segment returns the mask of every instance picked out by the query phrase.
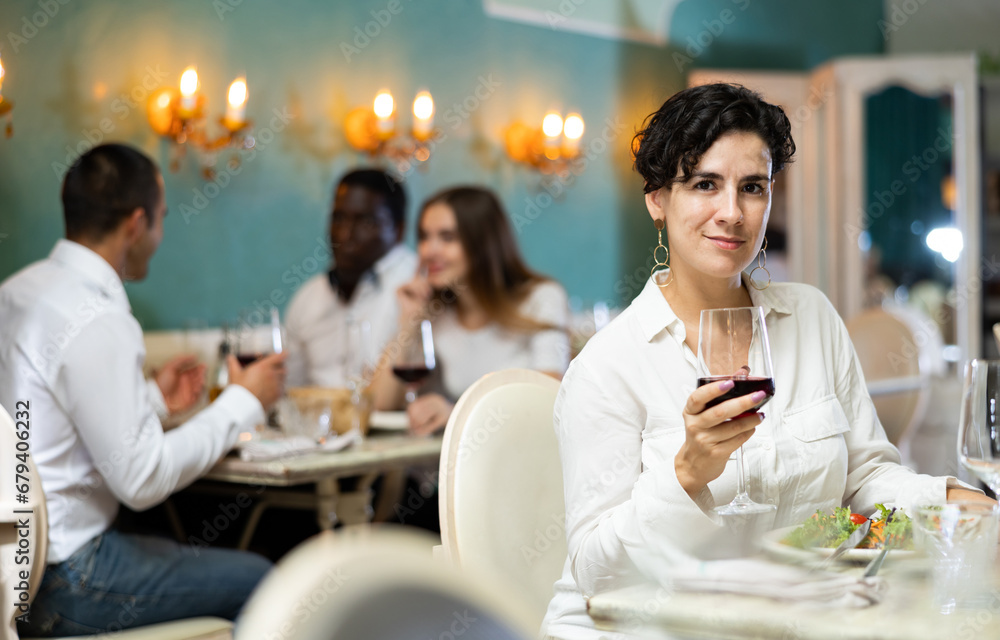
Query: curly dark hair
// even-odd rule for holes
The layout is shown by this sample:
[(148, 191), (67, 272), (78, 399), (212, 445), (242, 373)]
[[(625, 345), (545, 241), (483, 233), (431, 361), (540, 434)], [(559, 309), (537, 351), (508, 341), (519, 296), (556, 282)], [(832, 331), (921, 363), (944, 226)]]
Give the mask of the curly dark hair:
[(703, 155), (720, 136), (733, 131), (757, 134), (769, 146), (772, 162), (772, 176), (782, 170), (792, 159), (795, 149), (789, 120), (781, 108), (765, 102), (759, 94), (740, 85), (720, 83), (688, 88), (673, 95), (655, 112), (646, 119), (643, 129), (633, 138), (634, 168), (645, 180), (644, 192), (648, 193), (688, 180)]

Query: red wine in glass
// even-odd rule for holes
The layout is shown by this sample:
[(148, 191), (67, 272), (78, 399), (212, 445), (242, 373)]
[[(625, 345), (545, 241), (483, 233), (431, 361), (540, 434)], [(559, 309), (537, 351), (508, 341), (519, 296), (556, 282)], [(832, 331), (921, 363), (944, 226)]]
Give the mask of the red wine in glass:
[[(767, 328), (763, 307), (705, 309), (700, 312), (697, 373), (699, 386), (713, 382), (726, 380), (734, 382), (734, 387), (706, 404), (708, 408), (731, 399), (761, 391), (766, 395), (756, 405), (736, 418), (754, 415), (773, 396), (775, 389)], [(736, 495), (729, 504), (714, 507), (714, 512), (720, 516), (732, 516), (740, 518), (758, 514), (765, 516), (772, 515), (776, 510), (776, 505), (756, 503), (749, 497), (744, 459), (744, 447), (740, 446), (736, 452)]]
[(730, 380), (734, 383), (734, 387), (720, 396), (706, 403), (706, 408), (710, 408), (728, 400), (750, 394), (759, 391), (764, 391), (766, 395), (759, 403), (746, 412), (736, 417), (742, 417), (756, 413), (774, 396), (775, 388), (773, 378), (748, 376), (710, 376), (698, 378), (698, 387), (716, 382)]
[(242, 353), (237, 355), (237, 359), (242, 367), (246, 367), (260, 359), (264, 357), (264, 354), (258, 353)]
[(413, 384), (421, 382), (427, 378), (433, 370), (425, 366), (399, 365), (401, 366), (394, 366), (392, 370), (395, 376), (407, 383)]

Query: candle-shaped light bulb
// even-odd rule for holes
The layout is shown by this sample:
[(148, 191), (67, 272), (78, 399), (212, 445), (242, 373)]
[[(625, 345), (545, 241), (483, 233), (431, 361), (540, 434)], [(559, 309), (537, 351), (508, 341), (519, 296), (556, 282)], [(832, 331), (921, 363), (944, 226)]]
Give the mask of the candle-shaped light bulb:
[(563, 127), (564, 136), (563, 151), (566, 156), (575, 156), (579, 150), (580, 141), (585, 129), (584, 121), (580, 115), (576, 113), (571, 113), (566, 118)]
[(187, 115), (193, 114), (197, 106), (198, 76), (195, 68), (192, 65), (183, 72), (180, 83), (180, 90), (181, 94), (180, 107)]
[(551, 112), (544, 117), (542, 125), (542, 130), (545, 137), (543, 148), (546, 157), (553, 160), (559, 158), (559, 138), (562, 133), (564, 123), (559, 113)]
[(241, 127), (245, 123), (246, 103), (248, 94), (246, 82), (243, 77), (238, 78), (230, 85), (228, 93), (228, 101), (225, 119), (226, 124), (233, 129)]
[(559, 114), (554, 112), (550, 112), (544, 117), (542, 126), (544, 135), (549, 138), (554, 138), (559, 136), (563, 130), (563, 120)]
[(417, 94), (413, 104), (413, 113), (415, 117), (413, 128), (413, 135), (419, 140), (427, 140), (431, 135), (433, 130), (434, 104), (431, 94), (426, 91), (422, 91)]
[(394, 102), (391, 94), (387, 91), (381, 91), (376, 96), (374, 102), (374, 112), (377, 118), (377, 130), (378, 134), (381, 138), (386, 139), (392, 136), (394, 129), (394, 121), (393, 117), (394, 107)]

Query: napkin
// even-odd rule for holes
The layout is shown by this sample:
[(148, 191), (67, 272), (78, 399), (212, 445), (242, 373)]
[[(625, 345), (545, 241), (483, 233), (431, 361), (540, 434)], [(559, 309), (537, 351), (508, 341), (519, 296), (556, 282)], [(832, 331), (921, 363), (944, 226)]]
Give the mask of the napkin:
[(245, 461), (265, 461), (295, 455), (314, 452), (328, 452), (339, 451), (361, 440), (360, 432), (352, 430), (334, 437), (330, 437), (321, 443), (304, 436), (292, 436), (268, 439), (251, 440), (246, 442), (240, 442), (236, 445), (240, 458)]
[(704, 591), (759, 596), (829, 607), (866, 607), (880, 602), (884, 591), (884, 583), (880, 577), (864, 578), (859, 575), (810, 570), (794, 566), (778, 564), (758, 559), (743, 559), (703, 562), (680, 567), (672, 577), (673, 587), (679, 591)]

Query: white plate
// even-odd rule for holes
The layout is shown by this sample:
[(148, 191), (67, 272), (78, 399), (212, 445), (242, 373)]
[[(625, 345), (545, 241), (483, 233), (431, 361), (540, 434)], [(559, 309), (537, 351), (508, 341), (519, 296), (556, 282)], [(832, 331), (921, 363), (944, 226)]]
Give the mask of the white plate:
[[(827, 556), (833, 553), (834, 548), (817, 548), (803, 549), (785, 544), (781, 541), (791, 532), (796, 529), (798, 525), (771, 530), (762, 537), (762, 548), (765, 553), (779, 560), (794, 562), (808, 563)], [(880, 553), (882, 549), (853, 549), (845, 552), (839, 559), (850, 562), (865, 563), (869, 562)], [(908, 557), (914, 554), (913, 550), (900, 550), (891, 550), (890, 556), (901, 557)]]
[(406, 411), (374, 411), (370, 414), (369, 421), (369, 427), (373, 429), (402, 431), (406, 431), (409, 427), (409, 420)]

